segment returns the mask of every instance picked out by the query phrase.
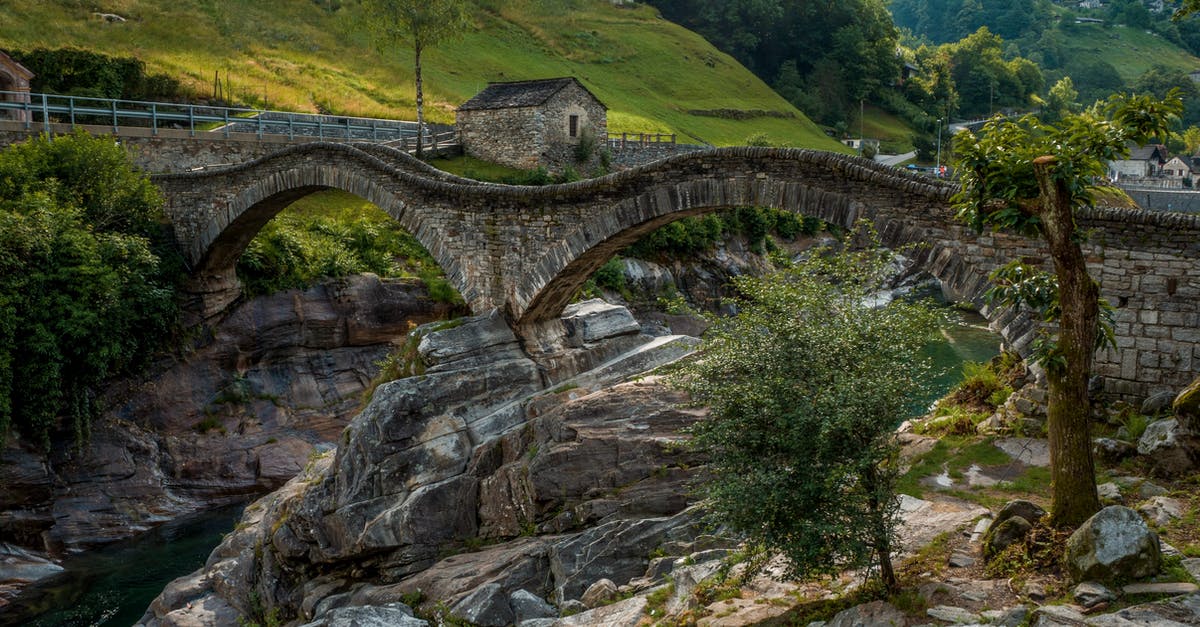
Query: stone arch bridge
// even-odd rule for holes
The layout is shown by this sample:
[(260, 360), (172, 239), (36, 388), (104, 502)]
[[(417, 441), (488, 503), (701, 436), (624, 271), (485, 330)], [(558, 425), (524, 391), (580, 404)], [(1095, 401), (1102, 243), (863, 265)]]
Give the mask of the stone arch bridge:
[[(526, 187), (487, 184), (443, 173), (400, 152), (377, 146), (314, 143), (288, 148), (269, 156), (225, 169), (155, 176), (167, 199), (166, 211), (193, 272), (193, 284), (207, 315), (217, 313), (240, 293), (233, 267), (247, 244), (270, 219), (296, 199), (320, 190), (337, 189), (358, 195), (385, 210), (427, 248), (476, 314), (499, 307), (516, 327), (530, 333), (559, 314), (585, 280), (614, 254), (656, 228), (682, 218), (740, 206), (765, 206), (801, 213), (847, 228), (864, 218), (874, 223), (886, 246), (920, 244), (917, 261), (957, 297), (980, 307), (1009, 343), (1025, 352), (1036, 326), (1025, 316), (982, 306), (988, 271), (1016, 257), (1043, 262), (1047, 256), (1039, 241), (997, 233), (977, 234), (955, 221), (948, 201), (955, 187), (855, 157), (797, 149), (731, 148), (682, 155), (601, 178), (561, 185)], [(1109, 393), (1127, 398), (1185, 386), (1200, 371), (1200, 216), (1099, 208), (1082, 212), (1079, 224), (1091, 234), (1085, 251), (1104, 294), (1117, 308), (1117, 349), (1100, 353), (1097, 366)]]

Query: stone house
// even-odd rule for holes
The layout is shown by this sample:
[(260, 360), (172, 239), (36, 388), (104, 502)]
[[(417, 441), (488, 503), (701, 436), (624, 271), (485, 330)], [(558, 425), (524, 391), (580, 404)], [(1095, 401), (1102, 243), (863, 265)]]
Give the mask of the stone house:
[(456, 126), (464, 152), (469, 156), (520, 169), (543, 167), (552, 172), (560, 172), (569, 166), (578, 169), (591, 168), (607, 140), (606, 106), (574, 77), (508, 82), (493, 82), (457, 109)]
[[(0, 93), (0, 102), (9, 102), (26, 103), (30, 102), (30, 81), (35, 76), (32, 72), (14, 60), (2, 51), (0, 51)], [(0, 119), (8, 119), (22, 122), (26, 121), (26, 112), (17, 110), (0, 111)]]
[(1109, 178), (1115, 181), (1119, 181), (1123, 178), (1147, 178), (1159, 175), (1161, 168), (1168, 162), (1169, 154), (1165, 146), (1160, 144), (1148, 144), (1141, 147), (1133, 147), (1127, 159), (1111, 161), (1108, 166)]

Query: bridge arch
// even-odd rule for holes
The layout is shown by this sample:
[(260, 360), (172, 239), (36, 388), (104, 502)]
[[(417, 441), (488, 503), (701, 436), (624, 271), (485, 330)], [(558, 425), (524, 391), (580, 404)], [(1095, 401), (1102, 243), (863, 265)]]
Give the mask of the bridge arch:
[[(247, 246), (269, 221), (299, 199), (324, 190), (340, 190), (369, 201), (393, 218), (428, 251), (448, 277), (461, 276), (460, 258), (447, 248), (439, 228), (426, 219), (428, 212), (417, 197), (397, 189), (395, 177), (413, 176), (470, 185), (476, 182), (451, 176), (398, 152), (367, 146), (347, 152), (343, 145), (322, 145), (326, 151), (353, 156), (352, 163), (331, 167), (326, 158), (312, 159), (312, 150), (304, 146), (287, 149), (273, 155), (233, 167), (181, 174), (159, 175), (154, 178), (167, 195), (166, 209), (193, 275), (192, 292), (202, 297), (205, 318), (219, 312), (241, 293), (234, 267)], [(369, 156), (372, 150), (393, 162)], [(452, 280), (461, 294), (466, 286)]]
[[(875, 225), (885, 246), (918, 245), (913, 252), (919, 264), (944, 283), (957, 298), (982, 306), (982, 295), (987, 287), (986, 275), (990, 268), (975, 268), (950, 244), (964, 230), (951, 219), (946, 201), (954, 188), (936, 181), (915, 178), (848, 157), (808, 151), (741, 149), (741, 157), (756, 163), (730, 176), (717, 172), (644, 185), (636, 195), (620, 199), (586, 219), (544, 253), (508, 302), (511, 317), (530, 323), (554, 317), (566, 305), (586, 279), (616, 253), (656, 229), (681, 219), (739, 207), (761, 206), (813, 217), (850, 230), (863, 219)], [(698, 158), (690, 156), (679, 158), (679, 166)]]

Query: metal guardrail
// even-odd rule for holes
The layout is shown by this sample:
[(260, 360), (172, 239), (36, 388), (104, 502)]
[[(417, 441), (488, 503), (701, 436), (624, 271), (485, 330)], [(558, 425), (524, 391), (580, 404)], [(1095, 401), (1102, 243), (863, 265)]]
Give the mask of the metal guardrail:
[(607, 139), (608, 145), (612, 148), (623, 148), (630, 145), (640, 146), (650, 144), (676, 144), (676, 134), (650, 133), (609, 133)]
[[(407, 149), (416, 145), (417, 123), (409, 121), (299, 113), (202, 105), (122, 100), (48, 94), (0, 91), (0, 111), (16, 111), (28, 130), (40, 125), (49, 133), (52, 124), (67, 123), (73, 128), (83, 124), (111, 126), (114, 134), (119, 134), (121, 127), (149, 128), (154, 136), (161, 129), (186, 129), (190, 135), (220, 133), (227, 137), (232, 133), (255, 133), (260, 139), (265, 135), (286, 136), (290, 139), (309, 137), (319, 139), (385, 142)], [(452, 127), (427, 124), (424, 144), (432, 149), (458, 143)]]

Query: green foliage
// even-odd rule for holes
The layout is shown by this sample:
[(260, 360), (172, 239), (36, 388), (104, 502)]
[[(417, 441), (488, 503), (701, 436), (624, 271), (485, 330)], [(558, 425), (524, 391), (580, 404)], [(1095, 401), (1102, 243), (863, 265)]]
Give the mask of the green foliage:
[(160, 224), (160, 194), (146, 178), (133, 169), (124, 150), (107, 139), (78, 134), (50, 139), (42, 137), (0, 151), (0, 440), (11, 426), (46, 451), (60, 429), (69, 432), (78, 446), (87, 440), (97, 386), (107, 377), (137, 371), (151, 354), (174, 335), (176, 317), (175, 291), (182, 272), (182, 261)]
[(664, 17), (697, 32), (734, 57), (764, 80), (774, 83), (781, 94), (824, 123), (845, 122), (858, 101), (882, 87), (891, 85), (899, 74), (899, 64), (895, 54), (898, 34), (884, 3), (880, 0), (849, 0), (835, 3), (806, 1), (786, 2), (779, 0), (651, 0), (650, 4), (660, 9)]
[(789, 559), (788, 575), (796, 577), (837, 572), (848, 566), (881, 565), (888, 554), (896, 522), (895, 471), (887, 462), (896, 451), (891, 432), (905, 416), (909, 396), (921, 387), (928, 365), (918, 354), (936, 327), (936, 315), (924, 305), (900, 302), (876, 309), (867, 306), (868, 296), (878, 287), (889, 255), (876, 249), (863, 252), (820, 255), (770, 278), (737, 278), (739, 315), (714, 321), (702, 359), (689, 363), (675, 380), (698, 402), (711, 406), (711, 416), (693, 427), (694, 445), (711, 454), (710, 478), (704, 489), (716, 519)]
[(751, 250), (761, 253), (764, 249), (766, 237), (770, 232), (790, 241), (801, 235), (814, 235), (822, 230), (823, 223), (818, 219), (770, 208), (756, 207), (744, 207), (738, 209), (679, 220), (664, 226), (646, 236), (628, 248), (626, 252), (628, 256), (651, 259), (665, 258), (672, 259), (684, 258), (711, 249), (728, 237), (739, 235), (746, 237)]
[(27, 51), (13, 50), (10, 55), (35, 74), (30, 87), (35, 92), (105, 98), (144, 100), (178, 99), (181, 89), (179, 82), (166, 74), (148, 74), (144, 63), (135, 57), (115, 57), (92, 51), (69, 47), (56, 49), (37, 48)]
[(624, 266), (619, 257), (613, 257), (594, 273), (592, 278), (598, 286), (618, 292), (626, 292), (628, 288), (626, 284), (624, 272)]
[[(1061, 185), (1068, 196), (1062, 200), (1075, 209), (1093, 204), (1094, 181), (1105, 173), (1107, 162), (1129, 155), (1128, 143), (1166, 135), (1172, 118), (1182, 110), (1180, 100), (1173, 95), (1162, 102), (1149, 96), (1117, 96), (1080, 114), (1069, 114), (1057, 125), (1046, 124), (1032, 115), (1015, 121), (999, 118), (989, 121), (978, 135), (967, 131), (955, 136), (956, 168), (961, 174), (962, 190), (952, 198), (960, 218), (978, 230), (988, 227), (1037, 237), (1042, 231), (1041, 191), (1035, 171), (1035, 159), (1044, 156), (1054, 157), (1048, 180)], [(1018, 261), (995, 271), (992, 277), (997, 286), (989, 296), (994, 300), (1033, 307), (1047, 321), (1056, 319), (1062, 311), (1053, 277)]]
[(238, 262), (237, 271), (247, 294), (263, 294), (285, 289), (309, 287), (322, 277), (339, 277), (368, 272), (387, 277), (417, 276), (426, 284), (431, 298), (437, 302), (462, 303), (461, 298), (445, 278), (437, 263), (412, 235), (403, 230), (395, 220), (366, 201), (342, 192), (324, 192), (301, 200), (268, 223), (250, 243)]

